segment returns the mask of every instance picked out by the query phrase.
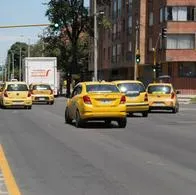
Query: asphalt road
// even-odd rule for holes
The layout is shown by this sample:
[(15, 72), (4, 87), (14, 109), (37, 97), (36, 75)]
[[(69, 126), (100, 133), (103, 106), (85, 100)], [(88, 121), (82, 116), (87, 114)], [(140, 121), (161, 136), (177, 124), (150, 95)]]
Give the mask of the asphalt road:
[(30, 110), (14, 109), (0, 110), (0, 143), (3, 147), (17, 183), (23, 195), (196, 195), (196, 105), (182, 105), (178, 114), (164, 113), (151, 113), (148, 118), (143, 118), (139, 116), (128, 118), (128, 126), (124, 129), (120, 129), (114, 124), (109, 128), (105, 128), (102, 123), (90, 123), (87, 128), (78, 129), (73, 125), (68, 125), (64, 123), (64, 117), (65, 99), (59, 98), (54, 105), (36, 105)]

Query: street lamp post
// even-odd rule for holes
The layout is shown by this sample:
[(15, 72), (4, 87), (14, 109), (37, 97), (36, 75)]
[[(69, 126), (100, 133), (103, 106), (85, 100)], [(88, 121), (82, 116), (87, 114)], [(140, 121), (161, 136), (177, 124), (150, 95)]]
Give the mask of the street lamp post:
[(94, 0), (94, 81), (97, 81), (98, 77), (97, 79), (97, 61), (98, 55), (97, 40), (97, 33), (98, 35), (97, 28), (97, 0)]

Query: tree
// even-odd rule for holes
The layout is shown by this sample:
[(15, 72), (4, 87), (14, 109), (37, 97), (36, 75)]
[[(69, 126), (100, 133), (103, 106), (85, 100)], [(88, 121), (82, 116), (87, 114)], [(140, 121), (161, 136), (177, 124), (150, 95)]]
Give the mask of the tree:
[(14, 68), (15, 78), (19, 79), (19, 74), (20, 62), (22, 67), (22, 59), (27, 56), (28, 46), (26, 43), (20, 42), (16, 42), (12, 45), (11, 45), (10, 49), (8, 51), (7, 55), (7, 59), (9, 59), (6, 64), (8, 70), (9, 69), (11, 73), (12, 69), (12, 64), (14, 61)]
[[(84, 6), (84, 0), (50, 0), (48, 4), (47, 3), (48, 8), (46, 12), (46, 16), (48, 16), (49, 21), (54, 24), (58, 24), (59, 29), (58, 30), (60, 31), (56, 31), (56, 29), (53, 24), (51, 29), (53, 34), (56, 34), (62, 38), (66, 38), (68, 43), (70, 43), (70, 54), (71, 59), (67, 62), (69, 62), (67, 69), (68, 75), (72, 75), (72, 73), (76, 73), (79, 68), (78, 59), (78, 41), (80, 37), (81, 33), (85, 31), (85, 26), (87, 25), (88, 21), (88, 11)], [(69, 96), (70, 92), (70, 83), (67, 84), (68, 88), (67, 90)]]

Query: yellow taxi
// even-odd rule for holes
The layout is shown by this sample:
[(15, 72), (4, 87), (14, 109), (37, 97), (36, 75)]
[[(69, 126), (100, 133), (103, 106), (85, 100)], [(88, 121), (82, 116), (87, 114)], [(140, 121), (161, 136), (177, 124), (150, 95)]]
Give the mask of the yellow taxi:
[(127, 114), (128, 112), (130, 116), (131, 115), (134, 113), (141, 113), (143, 117), (147, 117), (149, 109), (148, 98), (145, 87), (142, 82), (135, 80), (121, 80), (119, 81), (113, 81), (113, 83), (115, 83), (121, 92), (125, 94), (126, 96), (126, 104)]
[(2, 92), (4, 84), (2, 81), (0, 84), (0, 97), (2, 94)]
[(24, 82), (5, 82), (3, 89), (1, 91), (2, 93), (0, 97), (0, 104), (3, 108), (19, 106), (22, 107), (20, 106), (27, 108), (27, 109), (31, 109), (32, 107), (31, 93), (29, 92), (28, 85)]
[(94, 82), (82, 82), (77, 84), (74, 88), (70, 98), (67, 101), (65, 112), (65, 119), (66, 123), (71, 123), (74, 119), (76, 122), (76, 127), (81, 127), (88, 121), (93, 120), (97, 121), (98, 120), (102, 120), (108, 125), (113, 121), (117, 121), (120, 128), (125, 128), (127, 123), (126, 116), (126, 97), (119, 90), (115, 84), (108, 82)]
[(147, 88), (148, 97), (149, 103), (149, 110), (172, 110), (173, 113), (177, 113), (179, 110), (179, 103), (177, 98), (177, 94), (173, 87), (171, 83), (150, 83)]
[(54, 95), (53, 90), (52, 90), (50, 85), (46, 83), (33, 83), (31, 84), (30, 84), (29, 88), (30, 90), (33, 103), (44, 102), (42, 103), (52, 104), (50, 105), (54, 104)]

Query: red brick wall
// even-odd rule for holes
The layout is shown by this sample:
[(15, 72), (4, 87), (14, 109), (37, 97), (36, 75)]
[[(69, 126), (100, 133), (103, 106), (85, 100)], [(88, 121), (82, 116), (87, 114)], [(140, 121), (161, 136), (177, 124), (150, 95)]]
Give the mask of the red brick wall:
[(166, 50), (166, 61), (170, 62), (173, 61), (189, 62), (193, 61), (192, 62), (196, 61), (196, 50)]
[(167, 5), (170, 6), (168, 5), (175, 6), (183, 6), (183, 5), (187, 6), (191, 6), (196, 5), (196, 1), (194, 0), (167, 0)]

